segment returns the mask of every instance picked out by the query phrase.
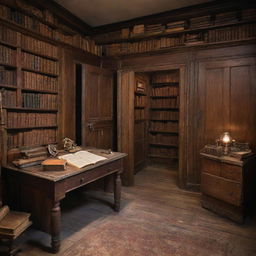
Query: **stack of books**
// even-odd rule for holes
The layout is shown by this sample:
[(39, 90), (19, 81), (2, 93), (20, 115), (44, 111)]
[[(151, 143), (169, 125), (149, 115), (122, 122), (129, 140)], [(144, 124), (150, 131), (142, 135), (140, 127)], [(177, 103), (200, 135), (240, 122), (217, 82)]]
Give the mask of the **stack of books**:
[(217, 25), (229, 23), (234, 23), (238, 21), (237, 17), (237, 13), (235, 12), (227, 12), (225, 13), (217, 14), (215, 20), (215, 24)]
[(242, 19), (245, 20), (255, 20), (256, 18), (256, 9), (245, 9), (247, 10), (243, 10), (242, 13)]
[(206, 27), (210, 25), (211, 25), (211, 19), (210, 15), (205, 16), (192, 18), (190, 20), (190, 27), (191, 29), (195, 28)]
[(174, 32), (183, 31), (185, 28), (185, 21), (179, 21), (175, 22), (171, 22), (166, 24), (166, 27), (165, 32), (169, 33)]
[(165, 28), (166, 27), (161, 24), (154, 24), (152, 25), (147, 25), (146, 28), (146, 33), (151, 35), (158, 34), (162, 33), (164, 30)]
[(9, 206), (5, 206), (0, 209), (0, 236), (8, 237), (9, 238), (14, 239), (20, 235), (23, 232), (32, 224), (30, 220), (29, 219), (30, 215), (29, 213), (10, 211)]
[(140, 24), (142, 25), (135, 25), (133, 28), (132, 35), (134, 36), (138, 36), (143, 35), (145, 31), (145, 27), (144, 24)]

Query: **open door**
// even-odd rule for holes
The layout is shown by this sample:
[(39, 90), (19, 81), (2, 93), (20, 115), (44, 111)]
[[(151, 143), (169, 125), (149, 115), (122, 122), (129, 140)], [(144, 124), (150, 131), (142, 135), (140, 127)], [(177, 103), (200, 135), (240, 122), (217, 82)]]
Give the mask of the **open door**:
[(113, 75), (114, 75), (112, 71), (97, 67), (85, 64), (87, 65), (83, 65), (84, 74), (83, 78), (82, 99), (82, 146), (91, 146), (99, 148), (108, 149), (113, 149), (113, 132), (114, 128), (113, 107)]

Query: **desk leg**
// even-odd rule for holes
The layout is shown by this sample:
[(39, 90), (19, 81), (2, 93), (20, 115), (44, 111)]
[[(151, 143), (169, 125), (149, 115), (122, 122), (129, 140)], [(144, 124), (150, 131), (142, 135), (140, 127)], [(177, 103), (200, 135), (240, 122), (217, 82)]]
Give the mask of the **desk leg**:
[(120, 208), (121, 194), (121, 181), (120, 174), (119, 172), (115, 174), (114, 179), (114, 210), (118, 212), (119, 212)]
[(57, 253), (59, 251), (60, 247), (60, 233), (61, 215), (60, 202), (55, 202), (55, 203), (52, 209), (51, 210), (51, 244), (53, 253)]

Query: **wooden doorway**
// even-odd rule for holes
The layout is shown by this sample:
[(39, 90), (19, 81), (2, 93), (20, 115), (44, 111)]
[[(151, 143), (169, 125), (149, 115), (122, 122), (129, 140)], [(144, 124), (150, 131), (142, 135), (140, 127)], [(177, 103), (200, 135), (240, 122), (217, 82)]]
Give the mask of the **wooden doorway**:
[(83, 74), (82, 97), (82, 123), (81, 127), (82, 131), (82, 138), (81, 138), (83, 146), (91, 146), (99, 148), (108, 149), (113, 149), (114, 145), (114, 123), (115, 125), (114, 116), (113, 104), (114, 98), (114, 82), (113, 77), (114, 75), (112, 71), (98, 67), (85, 64), (83, 67)]

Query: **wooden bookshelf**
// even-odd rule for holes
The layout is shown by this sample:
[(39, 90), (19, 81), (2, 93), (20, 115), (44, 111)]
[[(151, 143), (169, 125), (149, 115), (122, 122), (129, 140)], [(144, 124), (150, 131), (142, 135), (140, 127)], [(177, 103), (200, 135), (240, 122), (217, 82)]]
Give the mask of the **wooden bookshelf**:
[[(94, 55), (102, 56), (102, 47), (95, 44), (94, 40), (93, 40), (74, 30), (68, 25), (64, 24), (61, 20), (56, 17), (47, 9), (38, 9), (38, 13), (42, 12), (42, 15), (37, 15), (31, 12), (35, 10), (36, 6), (31, 9), (31, 5), (21, 0), (16, 1), (2, 1), (0, 4), (0, 19), (1, 23), (16, 29), (25, 33), (22, 34), (30, 34), (33, 36), (39, 36), (43, 40), (53, 44), (59, 43), (68, 45), (85, 51)], [(12, 42), (8, 42), (9, 46), (18, 47), (18, 45)], [(41, 55), (42, 57), (53, 58), (47, 55)], [(30, 52), (30, 49), (25, 49), (22, 47), (23, 50)], [(50, 19), (51, 19), (56, 22), (49, 22)], [(49, 15), (53, 17), (49, 19)], [(2, 24), (0, 30), (0, 32), (2, 28)], [(6, 43), (4, 39), (4, 43)]]
[(178, 152), (179, 118), (179, 70), (171, 70), (169, 71), (165, 71), (152, 73), (151, 78), (151, 86), (150, 107), (149, 130), (149, 157), (154, 161), (158, 161), (158, 159), (165, 159), (168, 163), (168, 160), (178, 160)]
[[(25, 146), (32, 146), (57, 142), (58, 130), (58, 119), (59, 105), (58, 107), (59, 98), (58, 94), (59, 88), (58, 84), (59, 70), (58, 49), (55, 45), (30, 37), (24, 35), (9, 28), (5, 28), (1, 24), (0, 28), (4, 28), (0, 33), (0, 86), (2, 98), (2, 127), (1, 131), (3, 137), (1, 149), (7, 152), (3, 153), (3, 163), (6, 162), (9, 150)], [(22, 43), (17, 44), (18, 41)]]

